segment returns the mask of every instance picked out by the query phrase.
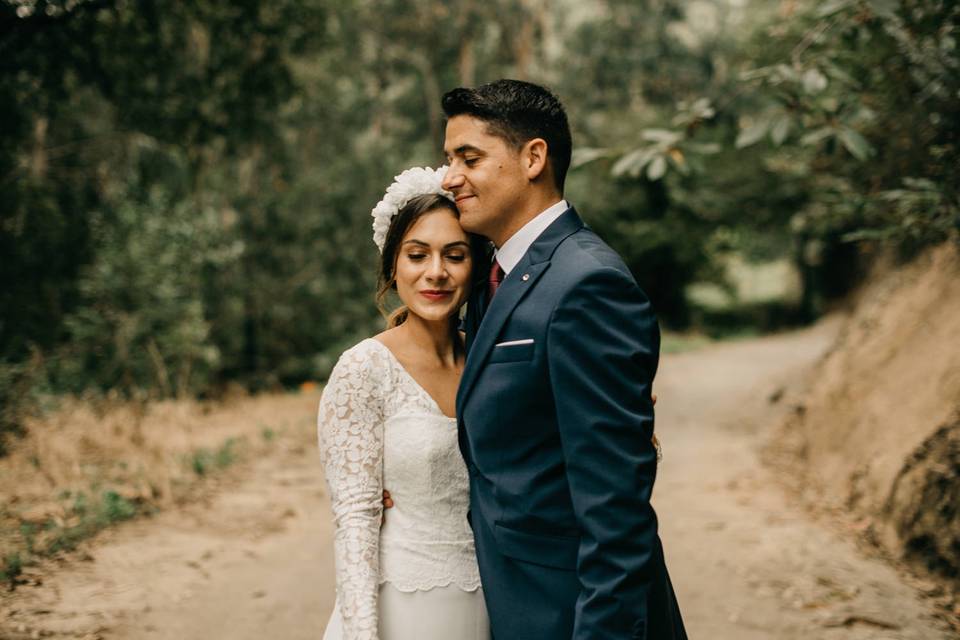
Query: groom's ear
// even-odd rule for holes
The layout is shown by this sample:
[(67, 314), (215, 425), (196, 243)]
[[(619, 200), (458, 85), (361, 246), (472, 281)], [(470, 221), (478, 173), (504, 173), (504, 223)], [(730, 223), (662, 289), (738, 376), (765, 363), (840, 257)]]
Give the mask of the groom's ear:
[(534, 138), (525, 143), (521, 151), (521, 156), (525, 172), (528, 180), (533, 181), (542, 176), (546, 170), (548, 158), (548, 147), (546, 141), (541, 138)]

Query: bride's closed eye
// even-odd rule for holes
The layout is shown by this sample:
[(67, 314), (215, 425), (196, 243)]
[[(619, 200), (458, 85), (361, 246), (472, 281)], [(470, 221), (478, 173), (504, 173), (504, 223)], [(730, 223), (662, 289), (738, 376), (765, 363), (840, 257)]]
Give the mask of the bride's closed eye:
[[(446, 254), (446, 259), (456, 262), (462, 262), (468, 258), (465, 254), (456, 253), (454, 254)], [(408, 253), (407, 258), (415, 263), (426, 258), (428, 254), (422, 253)]]

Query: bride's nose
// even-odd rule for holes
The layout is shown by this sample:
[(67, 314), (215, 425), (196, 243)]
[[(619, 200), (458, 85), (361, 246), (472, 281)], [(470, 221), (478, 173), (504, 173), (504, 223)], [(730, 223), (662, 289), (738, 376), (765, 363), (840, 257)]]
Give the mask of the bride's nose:
[(445, 266), (443, 256), (437, 255), (430, 260), (427, 270), (426, 277), (431, 280), (440, 280), (447, 277), (446, 264)]

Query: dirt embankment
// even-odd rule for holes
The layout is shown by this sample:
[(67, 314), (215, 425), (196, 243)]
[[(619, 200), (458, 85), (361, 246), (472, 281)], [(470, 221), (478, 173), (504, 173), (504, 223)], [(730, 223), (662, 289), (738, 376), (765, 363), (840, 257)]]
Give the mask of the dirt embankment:
[(794, 469), (797, 486), (809, 504), (847, 512), (867, 539), (885, 551), (941, 579), (947, 587), (960, 590), (960, 248), (950, 242), (901, 267), (885, 269), (875, 277), (859, 296), (833, 348), (814, 370), (808, 392), (786, 423), (771, 452)]

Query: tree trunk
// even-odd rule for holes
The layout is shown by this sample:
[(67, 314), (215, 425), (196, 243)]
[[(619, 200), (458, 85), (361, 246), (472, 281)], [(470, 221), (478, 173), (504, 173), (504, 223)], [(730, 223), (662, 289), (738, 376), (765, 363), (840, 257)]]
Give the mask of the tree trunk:
[(458, 69), (460, 82), (461, 86), (465, 86), (469, 87), (474, 86), (476, 79), (476, 59), (474, 45), (474, 37), (472, 32), (466, 32), (461, 39), (458, 55)]
[(41, 116), (34, 121), (34, 132), (33, 149), (31, 154), (30, 171), (33, 178), (38, 181), (43, 179), (47, 175), (48, 161), (48, 157), (46, 148), (47, 142), (47, 134), (49, 123), (49, 119)]

